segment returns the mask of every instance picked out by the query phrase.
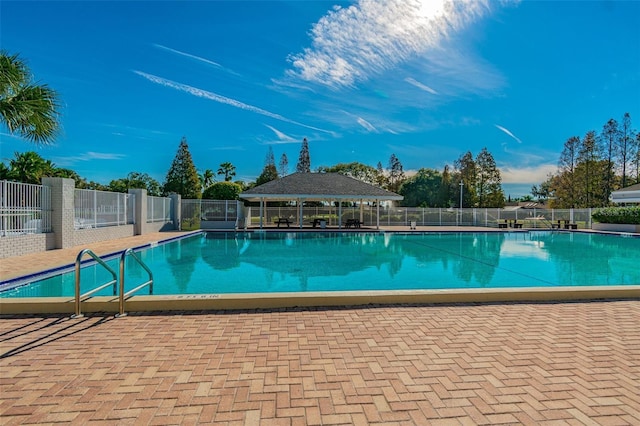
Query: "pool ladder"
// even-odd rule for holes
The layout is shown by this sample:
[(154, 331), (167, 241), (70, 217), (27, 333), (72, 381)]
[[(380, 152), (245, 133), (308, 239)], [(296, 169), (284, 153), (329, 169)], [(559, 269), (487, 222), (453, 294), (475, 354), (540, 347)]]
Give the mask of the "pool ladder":
[[(116, 316), (118, 317), (125, 316), (124, 307), (125, 298), (130, 296), (139, 290), (148, 285), (150, 290), (150, 294), (153, 294), (153, 276), (152, 272), (148, 267), (131, 248), (127, 248), (120, 256), (119, 267), (120, 278), (119, 283), (119, 293), (117, 285), (118, 280), (115, 271), (90, 249), (84, 249), (77, 255), (75, 263), (75, 314), (71, 317), (76, 318), (82, 317), (81, 308), (81, 299), (85, 298), (113, 284), (113, 296), (119, 295), (119, 312)], [(86, 254), (91, 257), (111, 274), (113, 279), (83, 294), (80, 294), (80, 287), (81, 275), (80, 273), (82, 257)], [(125, 262), (127, 256), (131, 256), (148, 274), (148, 280), (128, 292), (124, 293), (125, 275)]]

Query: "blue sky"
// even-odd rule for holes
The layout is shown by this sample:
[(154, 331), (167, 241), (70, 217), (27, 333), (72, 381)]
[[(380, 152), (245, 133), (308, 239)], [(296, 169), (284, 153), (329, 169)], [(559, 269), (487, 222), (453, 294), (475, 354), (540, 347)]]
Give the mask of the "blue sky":
[(309, 140), (312, 168), (354, 161), (386, 167), (393, 152), (408, 171), (426, 167), (441, 169), (469, 150), (475, 155), (486, 145), (501, 169), (506, 194), (522, 196), (554, 170), (566, 138), (602, 128), (610, 117), (619, 120), (629, 111), (635, 128), (640, 128), (640, 1), (488, 1), (454, 2), (402, 0), (338, 2), (328, 1), (115, 1), (1, 1), (0, 5), (0, 41), (2, 48), (25, 58), (38, 80), (58, 90), (62, 100), (62, 132), (52, 146), (36, 147), (0, 129), (0, 155), (5, 161), (18, 152), (34, 150), (60, 167), (72, 168), (85, 178), (106, 184), (133, 171), (147, 173), (162, 183), (183, 135), (187, 138), (196, 168), (217, 170), (220, 163), (229, 161), (237, 167), (237, 179), (252, 181), (260, 174), (270, 145), (278, 162), (283, 152), (288, 155), (290, 172), (294, 170), (303, 137)]

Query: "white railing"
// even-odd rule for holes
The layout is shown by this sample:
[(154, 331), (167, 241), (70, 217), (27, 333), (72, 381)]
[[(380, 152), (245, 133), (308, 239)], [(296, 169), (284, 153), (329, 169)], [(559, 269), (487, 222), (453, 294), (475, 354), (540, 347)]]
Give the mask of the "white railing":
[(147, 199), (147, 223), (160, 222), (171, 222), (171, 199), (166, 197), (148, 196)]
[(81, 189), (75, 189), (74, 196), (74, 229), (81, 229), (124, 225), (134, 223), (134, 208), (135, 198), (133, 194)]
[[(407, 207), (379, 207), (379, 223), (377, 218), (378, 212), (377, 206), (367, 205), (361, 206), (343, 206), (341, 210), (335, 206), (311, 207), (303, 207), (302, 212), (303, 225), (310, 223), (315, 219), (325, 219), (328, 225), (338, 225), (340, 214), (343, 226), (349, 218), (362, 220), (365, 226), (397, 226), (407, 226), (414, 221), (417, 226), (472, 226), (497, 227), (499, 223), (505, 220), (522, 222), (526, 228), (539, 228), (548, 229), (559, 220), (566, 220), (577, 224), (578, 228), (591, 228), (591, 209), (560, 209), (508, 208), (504, 209), (494, 208), (429, 208)], [(264, 208), (263, 214), (263, 224), (268, 225), (280, 218), (286, 218), (295, 224), (299, 223), (300, 208), (294, 206)], [(251, 207), (246, 217), (247, 225), (258, 226), (260, 222), (259, 207)]]
[[(242, 217), (241, 204), (236, 200), (215, 200), (183, 199), (181, 202), (181, 216), (182, 220), (181, 229), (198, 229), (202, 226), (204, 222), (216, 222), (215, 226), (225, 224), (229, 226), (231, 223), (233, 228), (238, 224)], [(208, 226), (213, 226), (209, 223)]]
[(51, 203), (50, 188), (46, 186), (5, 181), (0, 181), (0, 236), (40, 233), (51, 232)]

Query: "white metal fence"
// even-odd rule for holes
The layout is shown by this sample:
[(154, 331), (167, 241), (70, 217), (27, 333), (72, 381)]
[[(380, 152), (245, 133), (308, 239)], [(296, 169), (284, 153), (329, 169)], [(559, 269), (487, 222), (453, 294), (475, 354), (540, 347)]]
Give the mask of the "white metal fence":
[(207, 221), (232, 221), (237, 219), (239, 214), (238, 201), (234, 200), (211, 200), (189, 199), (182, 199), (181, 213), (182, 219), (195, 219)]
[(2, 180), (0, 183), (0, 236), (16, 235), (32, 233), (43, 233), (51, 231), (51, 203), (50, 188), (46, 186), (13, 182)]
[(74, 196), (74, 229), (92, 228), (123, 225), (134, 223), (134, 217), (135, 197), (133, 194), (81, 189), (75, 189)]
[[(527, 209), (523, 208), (509, 209), (483, 209), (479, 208), (473, 209), (398, 207), (387, 208), (380, 207), (379, 211), (375, 206), (363, 205), (338, 208), (334, 206), (314, 207), (303, 207), (302, 212), (303, 225), (312, 223), (313, 219), (325, 219), (328, 225), (338, 225), (340, 214), (344, 225), (348, 219), (357, 219), (363, 221), (365, 226), (402, 226), (409, 226), (413, 221), (418, 226), (473, 226), (496, 227), (505, 221), (517, 221), (527, 228), (550, 228), (560, 220), (565, 220), (576, 224), (578, 228), (591, 228), (591, 217), (592, 209)], [(264, 208), (263, 214), (263, 225), (271, 224), (280, 218), (288, 218), (295, 224), (299, 223), (300, 208), (294, 206)], [(247, 225), (256, 226), (260, 223), (259, 207), (251, 207), (247, 215)]]
[(171, 206), (172, 204), (171, 199), (166, 197), (148, 196), (147, 199), (147, 223), (160, 222), (171, 222)]

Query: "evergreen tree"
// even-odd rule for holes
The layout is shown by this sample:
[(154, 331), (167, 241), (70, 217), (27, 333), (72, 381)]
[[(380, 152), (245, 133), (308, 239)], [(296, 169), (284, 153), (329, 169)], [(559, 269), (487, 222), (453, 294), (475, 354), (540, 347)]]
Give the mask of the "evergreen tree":
[(261, 185), (276, 179), (278, 179), (278, 173), (275, 165), (271, 164), (269, 165), (265, 165), (261, 174), (256, 180), (256, 185)]
[(455, 161), (454, 165), (458, 173), (456, 184), (456, 196), (455, 205), (459, 206), (460, 192), (460, 182), (464, 183), (462, 191), (463, 195), (463, 201), (462, 203), (464, 207), (474, 207), (476, 204), (476, 178), (477, 174), (476, 165), (472, 153), (468, 151)]
[(273, 151), (271, 145), (270, 147), (269, 145), (267, 154), (265, 158), (265, 166), (269, 166), (273, 165), (275, 168), (275, 160)]
[(554, 203), (559, 208), (572, 208), (576, 207), (578, 200), (576, 184), (576, 178), (575, 174), (578, 161), (579, 152), (581, 148), (581, 142), (579, 136), (573, 136), (566, 140), (559, 162), (559, 171), (558, 176), (554, 183), (553, 191), (555, 192), (556, 200)]
[(186, 137), (182, 137), (178, 150), (169, 170), (168, 170), (163, 188), (164, 194), (176, 193), (181, 195), (185, 199), (199, 199), (201, 196), (201, 185), (197, 170), (193, 162), (189, 149)]
[(391, 154), (388, 167), (389, 171), (388, 178), (389, 176), (389, 184), (388, 189), (393, 192), (397, 192), (399, 189), (404, 179), (404, 172), (402, 164), (395, 154)]
[(275, 165), (275, 161), (273, 151), (271, 147), (269, 146), (268, 152), (265, 158), (265, 165), (261, 174), (256, 180), (256, 185), (261, 185), (270, 181), (274, 180), (278, 178), (278, 173)]
[(280, 159), (279, 165), (279, 169), (280, 177), (284, 177), (284, 176), (288, 175), (288, 159), (286, 153), (283, 153)]
[(501, 175), (499, 170), (492, 155), (485, 146), (475, 159), (477, 172), (476, 183), (476, 191), (478, 203), (477, 206), (482, 208), (493, 207), (504, 207), (505, 201), (501, 185)]
[(381, 162), (377, 162), (376, 172), (377, 171), (376, 179), (375, 183), (378, 187), (387, 189), (388, 184), (388, 180)]
[(621, 175), (623, 188), (627, 186), (627, 174), (633, 159), (633, 143), (634, 133), (632, 129), (630, 114), (628, 112), (624, 114), (620, 130), (620, 134), (617, 143), (617, 150), (619, 157), (619, 168)]
[(297, 165), (296, 166), (296, 172), (301, 173), (310, 173), (311, 169), (311, 165), (309, 147), (308, 142), (306, 138), (303, 138), (302, 144)]
[[(602, 159), (601, 151), (597, 141), (596, 133), (593, 131), (588, 131), (582, 141), (578, 156), (578, 162), (574, 182), (578, 190), (576, 207), (581, 208), (597, 207), (603, 205), (603, 196), (604, 180), (608, 172), (606, 171), (607, 161)], [(607, 199), (605, 204), (609, 203)]]
[(604, 206), (607, 204), (610, 195), (614, 187), (614, 176), (616, 148), (619, 143), (620, 136), (620, 132), (617, 121), (611, 118), (604, 126), (601, 134), (600, 135), (605, 155), (606, 167), (604, 179), (603, 195), (607, 199), (602, 201)]
[(454, 192), (452, 188), (452, 177), (449, 165), (445, 165), (443, 169), (440, 187), (438, 194), (438, 201), (434, 207), (450, 207), (453, 203), (452, 196)]

